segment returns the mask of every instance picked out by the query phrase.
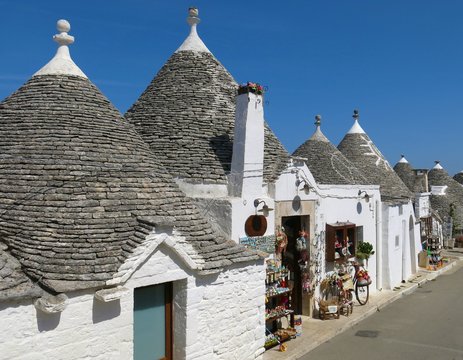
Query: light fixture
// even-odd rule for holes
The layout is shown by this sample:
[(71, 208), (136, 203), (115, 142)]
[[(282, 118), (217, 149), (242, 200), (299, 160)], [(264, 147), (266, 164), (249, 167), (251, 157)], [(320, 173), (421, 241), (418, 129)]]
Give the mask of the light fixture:
[[(264, 216), (268, 216), (270, 211), (272, 211), (275, 209), (269, 207), (264, 200), (260, 199), (255, 199), (254, 202), (254, 206), (256, 209), (256, 213), (261, 211)], [(262, 202), (264, 204), (262, 208), (263, 209), (257, 210), (257, 209)]]
[[(298, 191), (301, 190), (303, 190), (305, 194), (309, 194), (311, 188), (309, 184), (303, 179), (302, 180), (298, 179), (296, 181), (296, 187)], [(299, 187), (302, 184), (304, 184), (302, 188), (300, 190)]]
[[(364, 198), (367, 203), (368, 203), (371, 197), (371, 195), (370, 195), (365, 191), (359, 190), (358, 192), (358, 196)], [(361, 195), (364, 194), (363, 196)]]

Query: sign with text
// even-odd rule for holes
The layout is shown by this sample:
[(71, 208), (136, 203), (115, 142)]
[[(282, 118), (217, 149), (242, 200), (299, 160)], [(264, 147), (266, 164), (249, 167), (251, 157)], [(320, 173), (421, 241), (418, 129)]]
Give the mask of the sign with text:
[(273, 253), (275, 250), (275, 235), (270, 235), (266, 236), (246, 237), (239, 238), (239, 243), (250, 249), (267, 252), (268, 253)]

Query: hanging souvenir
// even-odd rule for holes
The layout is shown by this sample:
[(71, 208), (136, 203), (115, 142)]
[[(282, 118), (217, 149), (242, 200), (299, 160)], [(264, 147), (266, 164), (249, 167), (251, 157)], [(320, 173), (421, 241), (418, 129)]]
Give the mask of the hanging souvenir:
[(282, 226), (281, 230), (283, 231), (280, 231), (280, 228), (278, 228), (276, 236), (276, 250), (277, 254), (282, 254), (286, 252), (286, 250), (288, 243), (288, 239), (285, 233), (284, 234), (284, 229)]

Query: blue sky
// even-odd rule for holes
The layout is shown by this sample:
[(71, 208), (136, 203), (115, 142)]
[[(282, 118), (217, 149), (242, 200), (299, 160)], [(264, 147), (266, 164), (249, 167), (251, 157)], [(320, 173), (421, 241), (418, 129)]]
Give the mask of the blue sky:
[(459, 145), (463, 136), (463, 46), (463, 2), (459, 0), (330, 0), (278, 2), (274, 1), (205, 1), (118, 0), (44, 1), (27, 0), (0, 1), (0, 100), (18, 88), (55, 55), (56, 45), (50, 38), (56, 33), (56, 21), (61, 18), (69, 19), (76, 41), (71, 47), (72, 58), (123, 114), (139, 96), (162, 66), (188, 35), (189, 29), (186, 20), (188, 6), (198, 6), (202, 23), (197, 27), (200, 36), (212, 52), (239, 82), (256, 81), (268, 86), (266, 120), (288, 150), (292, 152), (314, 132), (314, 115), (322, 114), (322, 131), (336, 146), (352, 124), (352, 109), (359, 108), (361, 125), (393, 166), (403, 153), (415, 168), (430, 168), (437, 159), (451, 175), (463, 169), (463, 162)]

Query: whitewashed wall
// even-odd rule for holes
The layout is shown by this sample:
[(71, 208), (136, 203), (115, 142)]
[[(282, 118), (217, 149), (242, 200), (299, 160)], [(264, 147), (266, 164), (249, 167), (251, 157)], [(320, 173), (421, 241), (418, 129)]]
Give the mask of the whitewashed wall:
[(131, 359), (133, 355), (133, 288), (174, 281), (174, 359), (259, 359), (263, 351), (264, 337), (265, 275), (263, 261), (232, 267), (219, 274), (195, 278), (190, 271), (177, 264), (183, 263), (166, 247), (162, 244), (157, 252), (151, 256), (124, 286), (130, 290), (120, 299), (106, 304), (95, 299), (93, 291), (82, 291), (66, 294), (69, 298), (67, 308), (60, 314), (45, 314), (35, 309), (31, 301), (0, 303), (0, 358), (13, 360), (78, 359), (119, 359), (124, 360)]
[[(415, 224), (415, 219), (414, 210), (410, 201), (409, 203), (401, 205), (395, 205), (383, 203), (382, 208), (382, 217), (383, 257), (383, 264), (382, 268), (383, 278), (383, 287), (389, 289), (400, 285), (402, 280), (407, 280), (411, 275), (417, 271), (417, 258), (421, 248), (419, 226)], [(409, 229), (412, 225), (412, 230)]]
[[(322, 199), (318, 208), (317, 217), (318, 224), (317, 228), (324, 232), (327, 224), (333, 224), (337, 222), (350, 222), (363, 227), (363, 240), (372, 244), (375, 254), (369, 258), (367, 268), (372, 281), (370, 288), (371, 293), (376, 291), (376, 255), (377, 251), (376, 246), (376, 223), (375, 200), (379, 198), (379, 191), (377, 186), (344, 186), (320, 185), (321, 189), (328, 195)], [(359, 189), (368, 193), (371, 196), (368, 202), (363, 198), (358, 196)]]

